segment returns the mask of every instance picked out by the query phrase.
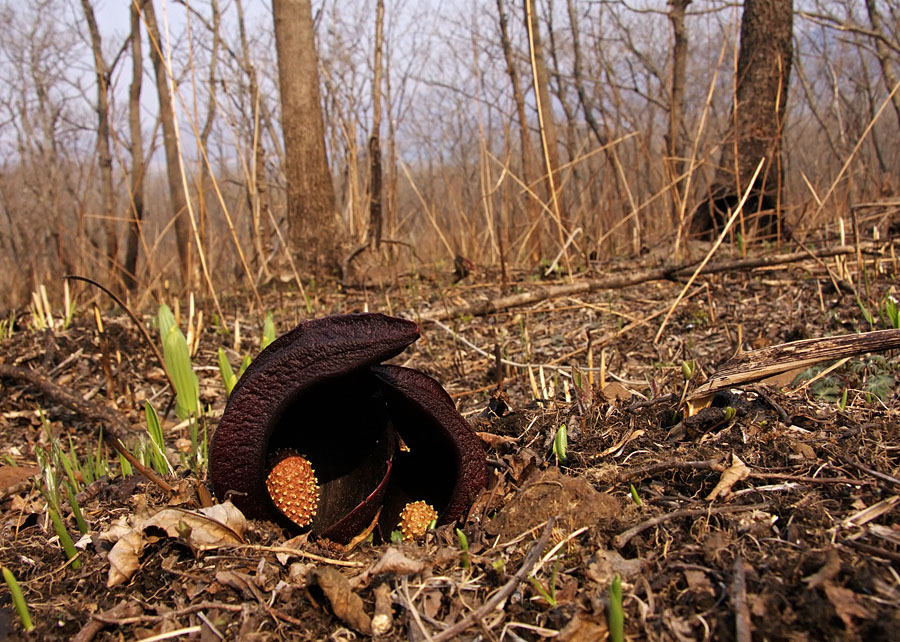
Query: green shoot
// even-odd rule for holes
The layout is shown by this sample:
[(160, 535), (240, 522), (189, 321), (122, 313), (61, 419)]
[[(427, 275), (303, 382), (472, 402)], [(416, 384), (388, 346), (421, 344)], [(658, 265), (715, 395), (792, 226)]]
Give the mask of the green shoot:
[(534, 577), (529, 577), (529, 579), (536, 590), (550, 607), (555, 608), (558, 604), (556, 597), (556, 584), (559, 566), (560, 564), (559, 557), (557, 557), (552, 570), (550, 579), (549, 590), (545, 589), (541, 583)]
[(260, 349), (264, 349), (275, 340), (275, 328), (271, 312), (266, 315), (264, 322), (263, 333)]
[(133, 468), (130, 462), (120, 453), (118, 454), (122, 478), (129, 476), (133, 474)]
[(468, 570), (471, 568), (471, 564), (468, 552), (469, 550), (468, 540), (464, 532), (457, 527), (455, 531), (462, 554), (461, 555), (461, 562), (464, 569)]
[(22, 623), (23, 629), (27, 632), (32, 631), (35, 627), (32, 621), (28, 607), (20, 587), (13, 573), (7, 567), (2, 567), (2, 575), (9, 591), (15, 609)]
[(48, 512), (54, 527), (56, 533), (62, 546), (67, 559), (72, 560), (71, 565), (74, 570), (81, 568), (81, 560), (77, 558), (77, 553), (72, 538), (66, 529), (58, 512), (54, 507), (48, 505)]
[(847, 405), (848, 397), (848, 388), (844, 387), (841, 397), (838, 402), (839, 409), (842, 411), (846, 409)]
[(871, 328), (874, 328), (875, 324), (875, 318), (865, 305), (861, 299), (857, 295), (856, 300), (858, 305), (862, 313), (864, 318)]
[(220, 347), (218, 350), (218, 362), (219, 370), (227, 394), (230, 395), (237, 381), (237, 376), (235, 375), (224, 349)]
[(642, 506), (642, 501), (640, 498), (636, 488), (634, 484), (630, 484), (630, 491), (633, 501), (636, 506)]
[(696, 369), (696, 363), (692, 360), (686, 360), (682, 362), (681, 367), (682, 374), (684, 378), (684, 384), (680, 400), (679, 405), (683, 404), (688, 390), (689, 382), (694, 376)]
[(80, 492), (81, 485), (75, 474), (75, 467), (73, 464), (73, 460), (77, 463), (77, 459), (74, 458), (70, 459), (69, 455), (60, 447), (58, 441), (54, 440), (51, 450), (51, 454), (56, 461), (62, 466), (68, 480), (71, 485), (76, 492)]
[(103, 430), (101, 426), (98, 437), (97, 445), (94, 458), (92, 464), (92, 475), (93, 479), (97, 479), (109, 475), (109, 464), (107, 455), (103, 440)]
[(624, 615), (622, 599), (621, 579), (618, 573), (613, 580), (610, 588), (610, 592), (608, 618), (609, 633), (611, 642), (624, 642)]
[(145, 401), (145, 414), (147, 425), (147, 430), (150, 440), (150, 466), (157, 472), (164, 475), (175, 472), (165, 455), (165, 443), (159, 418), (155, 409), (149, 401)]
[[(900, 329), (900, 308), (898, 308), (897, 303), (893, 296), (887, 295), (884, 300), (884, 314), (891, 328)], [(0, 337), (2, 337), (2, 333), (0, 333)]]
[(245, 355), (242, 361), (241, 367), (239, 369), (238, 376), (238, 380), (242, 376), (245, 371), (252, 361), (249, 355)]
[(82, 535), (88, 533), (88, 527), (84, 518), (73, 489), (69, 483), (64, 484), (66, 490), (69, 503), (79, 531)]
[(567, 429), (564, 424), (559, 427), (554, 438), (553, 446), (553, 450), (557, 463), (563, 462), (564, 464), (567, 459)]
[(205, 421), (203, 427), (202, 439), (201, 437), (198, 422), (192, 422), (190, 426), (190, 434), (191, 448), (189, 465), (194, 470), (202, 470), (206, 468), (208, 459), (208, 436)]
[(158, 317), (161, 336), (163, 344), (164, 361), (174, 383), (176, 396), (176, 415), (179, 419), (183, 420), (191, 416), (198, 417), (200, 412), (199, 395), (199, 381), (191, 365), (189, 348), (185, 337), (176, 323), (174, 316), (168, 307), (164, 304), (160, 306)]

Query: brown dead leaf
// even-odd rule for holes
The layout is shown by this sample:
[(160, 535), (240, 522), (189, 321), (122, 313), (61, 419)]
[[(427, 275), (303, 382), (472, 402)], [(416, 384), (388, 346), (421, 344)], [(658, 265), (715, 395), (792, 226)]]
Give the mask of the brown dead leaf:
[(859, 600), (857, 595), (851, 590), (846, 588), (835, 585), (830, 582), (825, 582), (824, 587), (825, 593), (835, 610), (837, 614), (841, 619), (848, 630), (852, 630), (854, 627), (853, 618), (866, 619), (870, 619), (872, 615)]
[(168, 508), (161, 510), (142, 523), (141, 530), (153, 526), (163, 529), (169, 537), (183, 537), (193, 547), (199, 550), (206, 550), (223, 547), (242, 545), (246, 521), (242, 513), (228, 501), (197, 511), (193, 511), (177, 508)]
[(579, 642), (591, 640), (603, 640), (607, 635), (607, 625), (605, 617), (588, 614), (577, 613), (565, 626), (559, 633), (559, 635), (556, 639), (560, 642)]
[(627, 581), (641, 573), (643, 562), (639, 559), (627, 559), (623, 557), (616, 551), (601, 549), (594, 553), (594, 561), (589, 564), (586, 573), (589, 578), (602, 586), (608, 586), (616, 575)]
[(504, 446), (511, 446), (517, 444), (517, 439), (510, 437), (487, 432), (476, 432), (476, 434), (481, 441), (487, 446), (500, 451)]
[(106, 587), (111, 588), (129, 580), (133, 574), (140, 566), (139, 556), (147, 542), (141, 532), (137, 530), (132, 530), (123, 536), (119, 537), (115, 544), (108, 554), (108, 559), (110, 566)]
[(841, 567), (841, 563), (840, 558), (835, 548), (832, 548), (828, 551), (825, 563), (817, 572), (810, 576), (803, 579), (810, 589), (822, 586), (834, 579), (840, 571)]
[(611, 382), (604, 387), (601, 391), (601, 394), (608, 403), (614, 403), (617, 401), (630, 401), (634, 392), (619, 382)]
[(687, 569), (683, 571), (686, 582), (690, 588), (695, 589), (712, 590), (712, 586), (705, 571), (692, 569)]
[(750, 470), (736, 454), (732, 453), (732, 463), (730, 467), (723, 472), (720, 480), (707, 497), (707, 501), (713, 501), (720, 496), (724, 497), (730, 494), (732, 488), (737, 482), (747, 478), (750, 474)]
[(345, 576), (332, 567), (324, 567), (317, 570), (313, 576), (316, 582), (324, 593), (330, 604), (335, 615), (346, 624), (361, 633), (368, 635), (371, 631), (371, 618), (365, 613), (362, 599), (353, 591)]
[(127, 581), (140, 566), (139, 556), (150, 538), (143, 533), (146, 528), (155, 527), (162, 530), (170, 537), (183, 537), (195, 550), (206, 550), (243, 544), (243, 533), (247, 524), (243, 514), (228, 501), (199, 511), (192, 511), (176, 508), (164, 508), (125, 533), (121, 522), (103, 534), (100, 538), (116, 542), (109, 554), (110, 568), (107, 583), (109, 588)]
[(399, 575), (406, 575), (420, 573), (426, 566), (425, 562), (411, 559), (394, 547), (389, 547), (377, 562), (358, 576), (349, 581), (353, 588), (361, 588), (365, 586), (373, 579), (381, 574), (392, 573)]
[(0, 490), (11, 488), (28, 479), (36, 475), (40, 474), (40, 468), (36, 466), (16, 466), (2, 465), (0, 468)]
[(237, 592), (245, 599), (253, 599), (255, 596), (251, 586), (253, 580), (249, 575), (237, 571), (225, 570), (217, 571), (215, 578), (216, 582), (223, 586), (227, 586), (233, 589)]

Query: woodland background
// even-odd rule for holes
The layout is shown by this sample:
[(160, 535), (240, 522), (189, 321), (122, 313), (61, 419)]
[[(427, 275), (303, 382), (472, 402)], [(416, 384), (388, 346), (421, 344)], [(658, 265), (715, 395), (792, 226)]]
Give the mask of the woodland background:
[[(541, 120), (536, 108), (526, 11), (534, 9), (552, 107), (542, 126), (552, 125), (559, 207), (567, 218), (568, 250), (577, 264), (660, 248), (679, 254), (687, 217), (707, 194), (731, 126), (742, 4), (717, 0), (605, 2), (559, 1), (388, 2), (312, 2), (327, 158), (335, 192), (342, 268), (376, 235), (370, 222), (373, 188), (372, 133), (379, 133), (382, 226), (380, 247), (343, 279), (376, 278), (385, 263), (409, 270), (465, 257), (477, 265), (530, 267), (553, 262), (565, 244), (552, 223), (552, 206), (542, 179)], [(112, 19), (111, 0), (20, 0), (2, 2), (0, 17), (0, 309), (22, 306), (41, 283), (58, 292), (65, 272), (92, 277), (129, 296), (160, 297), (164, 288), (255, 289), (276, 278), (308, 282), (322, 271), (303, 265), (303, 248), (289, 247), (283, 143), (272, 10), (268, 3), (221, 0), (153, 3), (156, 25), (148, 30), (148, 4), (133, 4), (131, 23)], [(900, 102), (895, 86), (900, 54), (900, 4), (895, 0), (799, 0), (793, 4), (793, 61), (782, 138), (784, 187), (780, 207), (785, 227), (799, 239), (869, 200), (891, 201), (898, 177)], [(174, 105), (184, 204), (171, 197), (159, 103)], [(682, 121), (672, 134), (674, 24), (681, 10), (686, 49)], [(527, 132), (522, 136), (513, 83), (521, 90)], [(206, 277), (197, 261), (179, 264), (179, 250), (204, 258)], [(172, 96), (159, 98), (157, 78), (162, 78)]]

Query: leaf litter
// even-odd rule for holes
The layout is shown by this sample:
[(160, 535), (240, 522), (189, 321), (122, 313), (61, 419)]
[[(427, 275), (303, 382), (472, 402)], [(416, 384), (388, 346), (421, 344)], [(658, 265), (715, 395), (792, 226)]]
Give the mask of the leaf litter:
[[(688, 298), (677, 310), (658, 344), (653, 342), (659, 314), (678, 293), (676, 284), (658, 283), (547, 300), (485, 316), (455, 318), (451, 333), (431, 323), (407, 364), (440, 379), (482, 439), (491, 468), (491, 483), (458, 526), (467, 540), (464, 551), (455, 524), (438, 528), (419, 543), (343, 546), (288, 535), (270, 522), (243, 521), (224, 504), (202, 509), (203, 475), (183, 467), (166, 479), (177, 492), (167, 492), (138, 476), (112, 475), (84, 485), (76, 497), (90, 529), (80, 543), (80, 570), (68, 565), (48, 519), (34, 472), (34, 451), (56, 439), (83, 461), (98, 456), (97, 423), (44, 396), (34, 386), (5, 377), (0, 384), (0, 473), (0, 561), (20, 582), (41, 639), (113, 640), (166, 636), (195, 639), (379, 639), (592, 640), (606, 637), (610, 584), (621, 577), (626, 636), (636, 640), (737, 639), (748, 624), (755, 640), (890, 640), (900, 624), (900, 531), (897, 527), (900, 457), (896, 353), (852, 360), (809, 385), (788, 376), (770, 384), (742, 384), (717, 393), (709, 408), (685, 417), (683, 361), (697, 364), (690, 386), (702, 384), (740, 345), (746, 350), (802, 339), (869, 330), (855, 298), (830, 288), (830, 278), (796, 267), (708, 277), (708, 295)], [(108, 385), (100, 336), (86, 317), (53, 334), (20, 330), (4, 341), (2, 363), (37, 370), (94, 404), (116, 410), (133, 429), (126, 441), (134, 448), (143, 429), (143, 399), (164, 407), (170, 397), (153, 356), (124, 315), (107, 311), (105, 340), (119, 351)], [(231, 338), (206, 328), (194, 360), (211, 433), (226, 399), (216, 368), (218, 347), (232, 350)], [(496, 283), (459, 284), (441, 291), (421, 280), (414, 291), (437, 306), (500, 293)], [(290, 292), (274, 292), (266, 299), (282, 332), (297, 322), (304, 307)], [(319, 299), (322, 315), (364, 309), (367, 293), (352, 291)], [(4, 588), (0, 586), (0, 638), (25, 639)], [(163, 415), (170, 461), (178, 462), (175, 444), (189, 443), (188, 427)], [(395, 311), (424, 304), (402, 285), (386, 293)], [(872, 276), (870, 287), (880, 296), (894, 292), (891, 275)], [(564, 461), (553, 450), (559, 427), (565, 425), (568, 445)], [(66, 529), (76, 533), (75, 517), (63, 501)], [(246, 337), (253, 327), (249, 314), (240, 320)], [(513, 368), (503, 360), (532, 366)]]

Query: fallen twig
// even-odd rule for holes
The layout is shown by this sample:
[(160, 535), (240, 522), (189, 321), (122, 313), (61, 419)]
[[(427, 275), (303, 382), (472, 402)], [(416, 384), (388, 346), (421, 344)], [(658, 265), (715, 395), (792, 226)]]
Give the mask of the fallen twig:
[(702, 398), (710, 397), (716, 391), (742, 384), (753, 382), (798, 368), (806, 368), (819, 362), (900, 348), (900, 329), (888, 329), (877, 331), (803, 340), (776, 345), (739, 354), (729, 360), (706, 382), (692, 392), (687, 399), (697, 402)]
[(663, 514), (649, 519), (621, 533), (613, 538), (613, 546), (617, 549), (624, 547), (631, 539), (642, 532), (665, 522), (684, 517), (692, 517), (767, 509), (770, 505), (766, 503), (757, 504), (732, 506), (723, 506), (693, 509), (682, 509)]
[(742, 556), (738, 555), (734, 560), (733, 569), (732, 594), (731, 598), (735, 617), (735, 638), (736, 642), (751, 642), (752, 639), (751, 634), (752, 629), (750, 611), (747, 602), (746, 579), (746, 573), (744, 567), (744, 562)]
[[(418, 317), (423, 322), (442, 321), (466, 315), (483, 316), (509, 308), (533, 303), (548, 299), (601, 290), (616, 289), (651, 281), (679, 279), (690, 276), (695, 268), (696, 262), (675, 266), (635, 270), (599, 279), (591, 279), (569, 284), (542, 286), (509, 296), (483, 300), (426, 312)], [(810, 259), (810, 254), (802, 252), (729, 260), (707, 264), (698, 274), (707, 274), (788, 264)], [(849, 246), (838, 246), (817, 251), (811, 254), (816, 257), (826, 257), (855, 254), (857, 248)]]
[(69, 392), (46, 377), (32, 370), (0, 363), (0, 378), (5, 378), (24, 381), (38, 387), (45, 396), (77, 413), (86, 419), (98, 422), (104, 427), (102, 433), (105, 440), (139, 472), (150, 481), (169, 494), (175, 493), (175, 488), (169, 484), (153, 471), (145, 466), (128, 451), (119, 435), (120, 431), (127, 432), (131, 430), (130, 426), (120, 414), (108, 408), (95, 404)]

